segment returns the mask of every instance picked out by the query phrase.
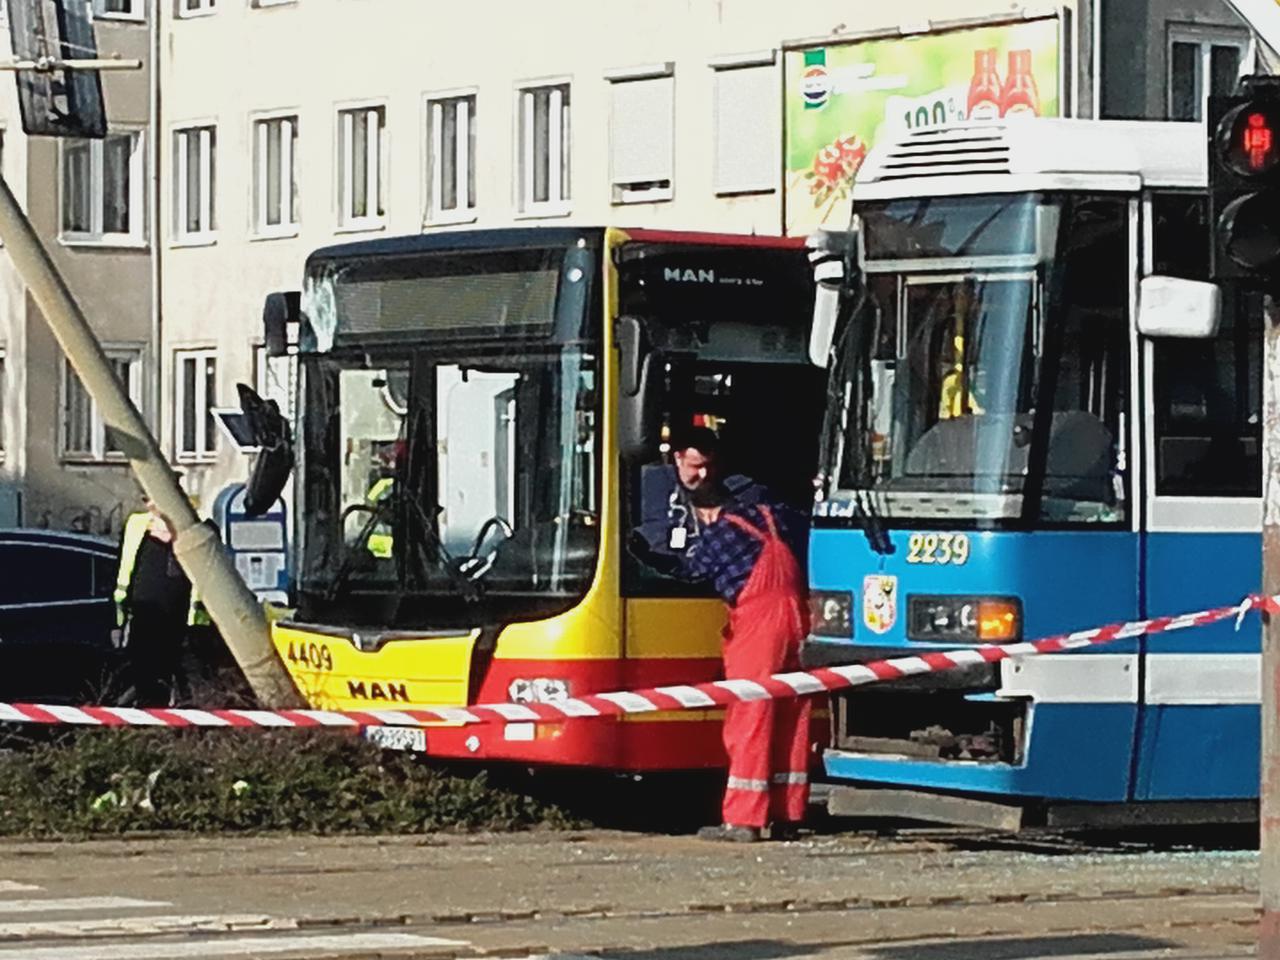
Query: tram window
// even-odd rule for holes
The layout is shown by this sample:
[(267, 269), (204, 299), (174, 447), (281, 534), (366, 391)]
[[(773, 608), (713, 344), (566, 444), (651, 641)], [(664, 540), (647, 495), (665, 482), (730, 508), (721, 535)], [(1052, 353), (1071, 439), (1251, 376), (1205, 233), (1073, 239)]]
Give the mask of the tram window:
[(1171, 496), (1261, 496), (1261, 410), (1262, 314), (1260, 298), (1250, 293), (1225, 298), (1222, 323), (1218, 336), (1210, 340), (1158, 339), (1154, 346), (1154, 386), (1156, 457), (1156, 493)]
[(1127, 322), (1129, 291), (1129, 245), (1127, 208), (1121, 200), (1098, 198), (1073, 203), (1066, 235), (1073, 239), (1059, 252), (1062, 290), (1060, 340), (1055, 347), (1047, 334), (1046, 362), (1058, 361), (1053, 374), (1053, 411), (1049, 431), (1041, 515), (1045, 520), (1089, 520), (1115, 522), (1124, 518), (1125, 492), (1120, 480), (1117, 438), (1121, 436), (1121, 415), (1127, 404), (1128, 360)]
[(1170, 193), (1153, 195), (1151, 204), (1153, 249), (1153, 274), (1205, 281), (1209, 279), (1208, 251), (1210, 239), (1207, 216), (1207, 199), (1203, 194)]

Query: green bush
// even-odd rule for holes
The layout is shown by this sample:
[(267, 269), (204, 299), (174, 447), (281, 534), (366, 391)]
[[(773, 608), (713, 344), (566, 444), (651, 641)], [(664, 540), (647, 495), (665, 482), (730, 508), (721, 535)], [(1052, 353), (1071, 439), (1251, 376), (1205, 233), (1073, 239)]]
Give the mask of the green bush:
[(495, 786), (485, 772), (442, 769), (410, 754), (385, 752), (349, 734), (304, 731), (92, 730), (58, 733), (45, 740), (10, 741), (10, 748), (0, 751), (0, 835), (38, 837), (119, 833), (126, 831), (292, 831), (312, 833), (422, 833), (436, 831), (514, 830), (575, 825), (559, 808)]

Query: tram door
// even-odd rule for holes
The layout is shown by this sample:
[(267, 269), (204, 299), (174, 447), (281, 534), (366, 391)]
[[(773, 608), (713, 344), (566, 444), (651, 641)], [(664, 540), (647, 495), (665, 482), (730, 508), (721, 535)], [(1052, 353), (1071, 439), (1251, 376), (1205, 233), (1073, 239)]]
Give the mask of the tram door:
[[(1232, 604), (1261, 586), (1261, 303), (1254, 295), (1225, 296), (1220, 334), (1212, 340), (1151, 339), (1142, 344), (1146, 497), (1143, 514), (1145, 611), (1151, 617)], [(1252, 617), (1238, 633), (1230, 622), (1146, 638), (1140, 673), (1140, 709), (1133, 787), (1135, 801), (1246, 799), (1257, 794), (1259, 749), (1259, 626)], [(1203, 194), (1155, 193), (1147, 206), (1152, 242), (1147, 272), (1207, 281), (1208, 228)]]

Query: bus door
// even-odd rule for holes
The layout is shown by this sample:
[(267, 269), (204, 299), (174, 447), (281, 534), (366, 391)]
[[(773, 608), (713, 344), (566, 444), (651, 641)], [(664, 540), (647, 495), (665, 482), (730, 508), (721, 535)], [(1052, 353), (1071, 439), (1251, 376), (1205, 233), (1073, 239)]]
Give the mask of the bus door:
[[(1218, 336), (1209, 340), (1154, 338), (1142, 344), (1145, 414), (1144, 602), (1147, 617), (1175, 614), (1235, 603), (1260, 588), (1261, 462), (1261, 304), (1255, 296), (1224, 293), (1222, 324)], [(1141, 706), (1133, 791), (1135, 800), (1207, 800), (1256, 797), (1259, 749), (1259, 626), (1251, 617), (1237, 633), (1233, 621), (1146, 638), (1140, 680)], [(1207, 281), (1206, 251), (1209, 238), (1203, 194), (1157, 192), (1146, 201), (1149, 273)]]
[[(652, 449), (640, 460), (623, 464), (623, 543), (640, 534), (658, 552), (679, 550), (661, 537), (668, 511), (683, 509), (675, 494), (671, 442), (691, 426), (714, 429), (720, 441), (719, 463), (723, 479), (755, 481), (808, 514), (812, 504), (818, 437), (824, 406), (825, 373), (807, 361), (807, 331), (812, 312), (812, 280), (803, 250), (792, 247), (777, 248), (631, 243), (619, 255), (621, 314), (639, 319), (652, 352), (651, 401), (657, 420)], [(622, 590), (625, 606), (627, 667), (635, 684), (713, 680), (720, 672), (724, 608), (706, 584), (690, 584), (673, 575), (669, 557), (663, 570), (650, 565), (623, 546)]]

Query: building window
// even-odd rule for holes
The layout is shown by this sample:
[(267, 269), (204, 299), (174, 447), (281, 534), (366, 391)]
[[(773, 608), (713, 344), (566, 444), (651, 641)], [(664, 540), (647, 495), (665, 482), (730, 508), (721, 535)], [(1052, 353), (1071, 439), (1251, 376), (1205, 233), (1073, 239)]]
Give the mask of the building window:
[(61, 141), (62, 185), (61, 238), (69, 242), (109, 242), (136, 244), (143, 240), (145, 167), (142, 132), (111, 132), (104, 140), (68, 139)]
[(92, 10), (95, 18), (104, 19), (115, 19), (141, 21), (144, 17), (144, 0), (92, 0)]
[[(96, 405), (68, 360), (64, 359), (61, 382), (61, 402), (62, 418), (60, 443), (62, 456), (67, 459), (84, 460), (99, 460), (124, 457), (113, 435), (107, 430)], [(105, 354), (116, 376), (125, 387), (134, 404), (140, 406), (142, 397), (142, 347), (106, 347)]]
[(339, 111), (339, 222), (342, 227), (352, 229), (370, 228), (382, 225), (385, 213), (383, 187), (385, 172), (385, 106), (363, 106)]
[(1235, 91), (1241, 66), (1249, 48), (1249, 35), (1243, 31), (1215, 30), (1197, 27), (1174, 26), (1170, 28), (1168, 58), (1169, 93), (1168, 110), (1169, 120), (1200, 121), (1204, 118), (1208, 98), (1212, 95), (1230, 94)]
[(568, 213), (570, 197), (570, 89), (568, 84), (522, 88), (519, 93), (520, 211), (532, 214)]
[(210, 15), (216, 12), (215, 8), (216, 0), (177, 0), (177, 13), (180, 18), (203, 16)]
[(296, 235), (298, 222), (296, 162), (298, 131), (298, 117), (292, 115), (261, 118), (254, 121), (254, 231), (261, 236)]
[(212, 126), (201, 126), (174, 130), (174, 232), (177, 239), (183, 242), (211, 242), (216, 229), (215, 212), (216, 166), (216, 128)]
[(754, 58), (743, 57), (713, 63), (713, 128), (714, 134), (713, 189), (719, 195), (776, 191), (780, 177), (779, 168), (780, 117), (779, 84), (772, 51)]
[(476, 96), (468, 95), (427, 100), (428, 200), (425, 221), (436, 223), (474, 219), (476, 203)]
[(674, 81), (669, 63), (661, 66), (611, 75), (610, 162), (612, 202), (619, 203), (671, 200), (674, 158), (673, 137), (674, 111)]
[(216, 424), (212, 411), (217, 407), (216, 350), (184, 350), (175, 352), (175, 444), (177, 460), (200, 460), (212, 458), (216, 452)]

